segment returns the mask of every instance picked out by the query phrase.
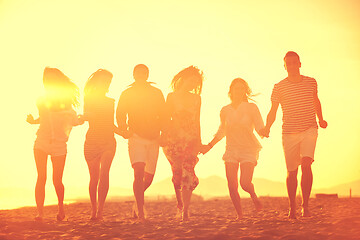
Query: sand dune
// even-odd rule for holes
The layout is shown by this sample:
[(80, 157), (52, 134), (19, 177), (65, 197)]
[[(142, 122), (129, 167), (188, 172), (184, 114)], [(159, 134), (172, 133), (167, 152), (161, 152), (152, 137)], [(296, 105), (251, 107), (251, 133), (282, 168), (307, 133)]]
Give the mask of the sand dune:
[(244, 219), (238, 222), (234, 220), (235, 214), (230, 200), (226, 198), (216, 199), (204, 201), (196, 200), (191, 205), (191, 220), (187, 222), (182, 222), (175, 217), (175, 202), (171, 200), (154, 201), (146, 203), (148, 218), (148, 223), (140, 223), (131, 218), (130, 210), (133, 203), (129, 201), (121, 202), (107, 202), (105, 212), (105, 219), (101, 222), (89, 222), (90, 203), (75, 203), (66, 206), (67, 216), (66, 221), (60, 222), (55, 221), (56, 206), (49, 206), (45, 207), (46, 218), (41, 223), (33, 221), (36, 209), (32, 207), (0, 211), (0, 239), (115, 239), (225, 239), (354, 239), (360, 239), (360, 198), (344, 199), (310, 199), (313, 216), (309, 218), (300, 218), (291, 221), (287, 217), (287, 198), (261, 198), (265, 209), (259, 213), (255, 213), (250, 199), (242, 199), (244, 214)]

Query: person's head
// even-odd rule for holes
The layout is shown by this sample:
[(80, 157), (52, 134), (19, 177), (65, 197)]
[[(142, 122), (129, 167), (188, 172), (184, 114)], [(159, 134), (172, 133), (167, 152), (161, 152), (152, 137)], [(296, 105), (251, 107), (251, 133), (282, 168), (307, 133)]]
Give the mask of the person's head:
[(298, 74), (301, 66), (300, 58), (298, 54), (296, 52), (290, 51), (288, 52), (287, 52), (284, 58), (284, 66), (288, 74)]
[(246, 81), (240, 78), (236, 78), (231, 82), (229, 90), (228, 95), (232, 102), (237, 101), (248, 101), (249, 99), (252, 100), (251, 97), (255, 95), (252, 94), (252, 91)]
[(90, 96), (100, 95), (104, 95), (108, 92), (111, 81), (113, 77), (113, 74), (107, 70), (103, 69), (99, 69), (91, 75), (87, 81), (84, 89), (85, 97)]
[(180, 89), (187, 91), (192, 92), (199, 95), (201, 94), (203, 81), (203, 73), (197, 67), (193, 66), (189, 66), (181, 71), (176, 75), (174, 77), (171, 83), (171, 86), (174, 92)]
[(43, 75), (43, 84), (46, 92), (49, 97), (60, 104), (65, 107), (70, 107), (71, 105), (75, 107), (79, 105), (79, 90), (77, 86), (63, 73), (59, 69), (55, 68), (45, 67)]
[(147, 66), (143, 64), (139, 64), (137, 65), (136, 65), (133, 71), (133, 76), (136, 82), (143, 82), (147, 81), (149, 74), (149, 70)]

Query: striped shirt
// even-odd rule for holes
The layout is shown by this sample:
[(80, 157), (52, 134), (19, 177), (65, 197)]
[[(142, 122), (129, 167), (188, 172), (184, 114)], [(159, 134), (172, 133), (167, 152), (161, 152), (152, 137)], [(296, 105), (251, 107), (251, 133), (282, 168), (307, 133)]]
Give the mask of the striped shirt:
[(301, 75), (303, 81), (297, 82), (290, 82), (287, 77), (281, 81), (274, 86), (271, 97), (272, 102), (280, 103), (283, 113), (283, 123), (282, 128), (283, 134), (296, 133), (304, 131), (312, 127), (317, 128), (316, 116), (316, 112), (314, 98), (315, 94), (317, 94), (317, 84), (316, 79)]
[(84, 118), (89, 122), (89, 127), (86, 136), (86, 144), (105, 144), (114, 140), (114, 133), (115, 129), (114, 122), (114, 108), (115, 100), (104, 96), (103, 97), (85, 98), (84, 101)]

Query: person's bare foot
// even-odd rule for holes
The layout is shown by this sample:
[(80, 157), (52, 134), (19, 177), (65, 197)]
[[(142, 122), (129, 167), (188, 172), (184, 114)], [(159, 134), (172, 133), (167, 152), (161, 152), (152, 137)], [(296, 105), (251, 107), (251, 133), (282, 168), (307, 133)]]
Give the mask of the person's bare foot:
[(180, 209), (178, 205), (177, 210), (177, 212), (175, 217), (178, 219), (182, 219), (183, 211), (183, 210), (181, 207)]
[(57, 221), (63, 221), (65, 218), (65, 213), (58, 213), (56, 219), (57, 217)]
[(132, 216), (134, 219), (138, 218), (138, 211), (137, 206), (135, 201), (132, 208)]
[(38, 222), (42, 222), (43, 220), (43, 216), (42, 215), (38, 215), (33, 219)]
[(296, 219), (296, 210), (294, 209), (289, 209), (289, 211), (288, 218), (291, 219)]
[(189, 215), (188, 210), (187, 212), (183, 212), (182, 215), (182, 221), (189, 221)]
[(243, 217), (241, 214), (239, 217), (239, 214), (235, 220), (236, 221), (240, 221), (244, 218)]
[(262, 210), (263, 209), (263, 205), (262, 204), (258, 198), (254, 199), (253, 198), (253, 202), (255, 206), (256, 211), (258, 212)]
[(302, 217), (311, 217), (311, 214), (308, 208), (307, 207), (303, 207), (302, 210)]

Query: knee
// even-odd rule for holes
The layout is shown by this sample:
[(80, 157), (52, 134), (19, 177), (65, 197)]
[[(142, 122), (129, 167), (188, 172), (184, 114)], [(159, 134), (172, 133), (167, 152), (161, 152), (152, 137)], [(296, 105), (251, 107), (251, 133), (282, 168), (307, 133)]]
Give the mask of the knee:
[(287, 179), (292, 180), (298, 179), (297, 178), (297, 170), (293, 171), (288, 171), (287, 178)]
[(146, 184), (151, 185), (151, 184), (153, 180), (153, 176), (149, 177), (148, 175), (145, 179)]
[(46, 183), (47, 178), (46, 175), (38, 175), (37, 180), (37, 184), (45, 185)]
[(311, 165), (313, 161), (313, 159), (309, 157), (303, 157), (301, 160), (301, 167), (302, 171), (310, 170), (311, 169)]
[(240, 183), (241, 186), (244, 191), (249, 192), (251, 188), (252, 184), (250, 181), (247, 181), (241, 180)]
[(237, 191), (238, 187), (238, 183), (235, 181), (228, 181), (228, 187), (230, 191)]
[(60, 178), (53, 178), (53, 183), (54, 187), (62, 187), (63, 186), (62, 179)]

